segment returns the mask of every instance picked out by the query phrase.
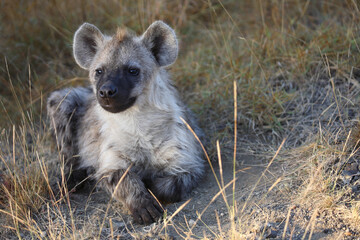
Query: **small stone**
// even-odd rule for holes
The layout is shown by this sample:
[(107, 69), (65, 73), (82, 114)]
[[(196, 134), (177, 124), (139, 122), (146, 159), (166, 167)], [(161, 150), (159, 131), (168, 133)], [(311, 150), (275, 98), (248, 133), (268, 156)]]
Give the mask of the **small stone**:
[(358, 163), (352, 163), (351, 166), (351, 170), (359, 171), (360, 170), (359, 165)]
[(143, 226), (143, 231), (148, 233), (149, 232), (151, 231), (151, 226), (145, 226), (144, 228)]
[(276, 223), (270, 222), (268, 222), (267, 227), (268, 228), (275, 228), (276, 227)]
[(278, 234), (278, 231), (274, 230), (270, 230), (270, 233), (265, 237), (268, 238), (276, 238)]
[(196, 222), (192, 219), (190, 219), (188, 223), (191, 228), (195, 223)]
[(360, 174), (358, 170), (352, 170), (346, 171), (348, 170), (343, 170), (342, 173), (343, 176), (348, 177), (352, 177)]
[(356, 171), (351, 171), (343, 170), (341, 174), (342, 180), (346, 185), (350, 184), (351, 180), (355, 177), (354, 176), (360, 175), (360, 172)]
[(358, 171), (358, 164), (356, 163), (349, 163), (345, 165), (344, 170), (347, 171)]
[(112, 224), (114, 229), (117, 229), (125, 227), (125, 223), (121, 221), (113, 220), (112, 219)]
[(358, 193), (360, 190), (360, 186), (358, 185), (353, 186), (351, 187), (352, 193)]

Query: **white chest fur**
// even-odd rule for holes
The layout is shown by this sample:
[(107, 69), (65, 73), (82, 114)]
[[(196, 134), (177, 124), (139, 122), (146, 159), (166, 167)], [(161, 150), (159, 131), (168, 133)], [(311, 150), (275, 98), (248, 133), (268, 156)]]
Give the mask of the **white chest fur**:
[[(132, 163), (145, 166), (154, 165), (158, 166), (168, 164), (169, 159), (168, 154), (174, 155), (173, 151), (176, 150), (173, 144), (170, 143), (174, 140), (172, 136), (172, 128), (173, 122), (171, 114), (152, 111), (148, 114), (144, 113), (143, 111), (139, 112), (135, 107), (119, 114), (112, 114), (98, 108), (98, 115), (101, 122), (100, 135), (101, 140), (99, 158), (99, 174), (104, 171), (115, 170), (121, 168), (126, 168)], [(167, 151), (162, 150), (166, 145)], [(148, 115), (157, 115), (156, 118)]]

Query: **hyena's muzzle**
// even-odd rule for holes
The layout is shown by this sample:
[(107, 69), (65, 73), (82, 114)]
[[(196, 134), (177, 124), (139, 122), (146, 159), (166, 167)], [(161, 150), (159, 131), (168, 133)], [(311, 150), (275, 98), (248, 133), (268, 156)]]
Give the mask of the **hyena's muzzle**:
[(136, 97), (131, 97), (131, 93), (134, 88), (136, 83), (129, 75), (135, 76), (139, 74), (139, 70), (135, 68), (125, 69), (123, 67), (106, 73), (103, 69), (96, 69), (96, 75), (98, 75), (99, 79), (96, 86), (96, 93), (97, 99), (102, 108), (109, 112), (116, 113), (123, 111), (131, 107), (136, 101)]

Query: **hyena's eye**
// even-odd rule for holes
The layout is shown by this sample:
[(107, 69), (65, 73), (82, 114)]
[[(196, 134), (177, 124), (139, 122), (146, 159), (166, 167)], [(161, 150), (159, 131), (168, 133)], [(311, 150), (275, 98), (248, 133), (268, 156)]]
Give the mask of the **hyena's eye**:
[(95, 70), (96, 74), (96, 76), (100, 76), (103, 72), (104, 71), (100, 68), (99, 68)]
[(137, 68), (129, 68), (128, 70), (129, 74), (134, 75), (132, 76), (137, 76), (138, 75), (140, 70)]

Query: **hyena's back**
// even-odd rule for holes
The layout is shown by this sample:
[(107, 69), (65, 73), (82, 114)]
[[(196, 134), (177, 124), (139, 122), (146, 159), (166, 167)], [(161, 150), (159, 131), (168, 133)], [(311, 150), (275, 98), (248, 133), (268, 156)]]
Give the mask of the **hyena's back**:
[(78, 87), (80, 88), (69, 88), (56, 91), (52, 93), (48, 99), (47, 106), (53, 132), (57, 141), (57, 144), (67, 164), (76, 164), (76, 162), (73, 158), (74, 155), (78, 154), (78, 150), (77, 133), (81, 120), (84, 116), (89, 106), (89, 100), (93, 98), (94, 92), (89, 88)]

